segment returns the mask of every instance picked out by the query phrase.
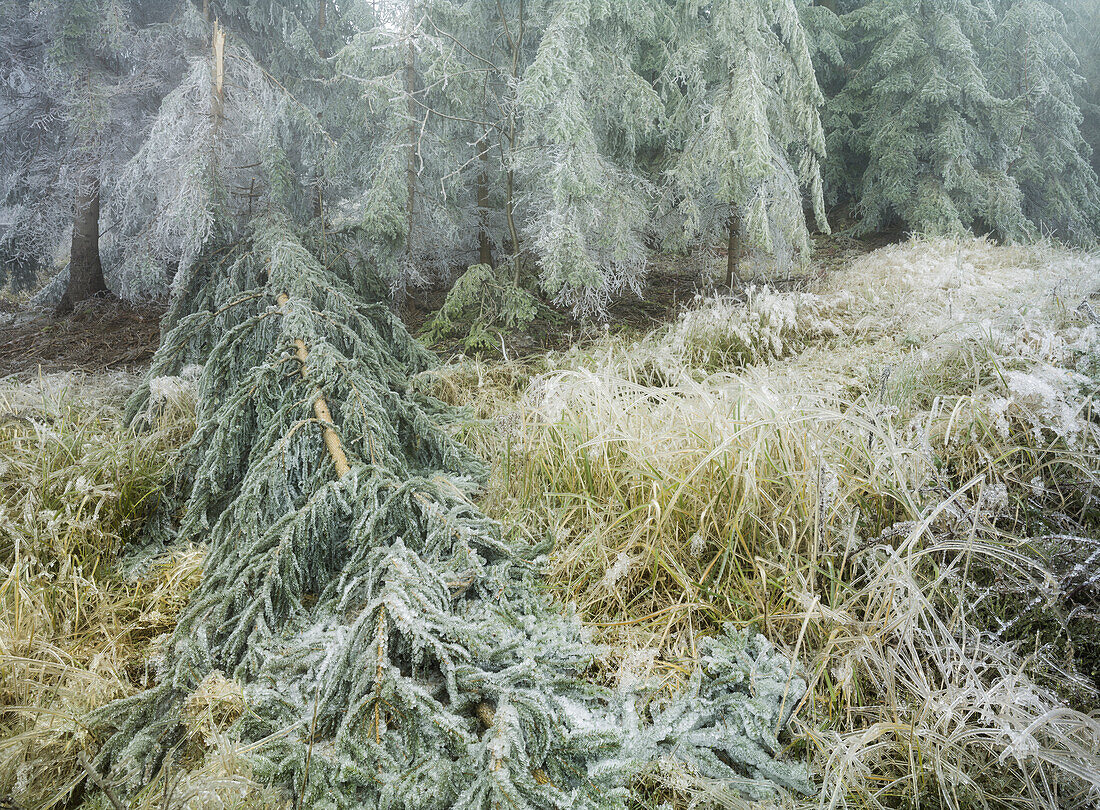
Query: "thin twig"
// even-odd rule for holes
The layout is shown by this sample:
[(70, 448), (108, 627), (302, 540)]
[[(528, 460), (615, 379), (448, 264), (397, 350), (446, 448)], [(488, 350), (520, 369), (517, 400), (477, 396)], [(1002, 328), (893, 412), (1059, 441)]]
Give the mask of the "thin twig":
[(103, 792), (116, 810), (127, 810), (115, 795), (109, 786), (103, 778), (87, 759), (82, 752), (77, 752), (77, 759), (79, 763), (93, 781)]

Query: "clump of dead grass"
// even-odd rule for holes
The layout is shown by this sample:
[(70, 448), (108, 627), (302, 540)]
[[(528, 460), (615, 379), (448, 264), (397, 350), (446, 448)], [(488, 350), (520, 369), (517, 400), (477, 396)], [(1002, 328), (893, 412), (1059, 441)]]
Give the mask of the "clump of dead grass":
[[(1088, 552), (1064, 571), (1038, 550), (1057, 532), (1085, 548), (1098, 531), (1100, 421), (1094, 412), (1100, 332), (1078, 303), (1100, 286), (1100, 265), (1089, 257), (1038, 247), (996, 247), (979, 240), (941, 241), (889, 247), (863, 258), (814, 293), (769, 294), (741, 308), (729, 301), (707, 302), (672, 326), (632, 345), (610, 340), (558, 358), (505, 411), (513, 428), (479, 436), (475, 445), (497, 462), (486, 506), (508, 526), (558, 541), (549, 566), (550, 584), (622, 652), (648, 649), (661, 661), (694, 654), (695, 636), (728, 621), (755, 626), (803, 662), (814, 686), (800, 709), (798, 744), (815, 763), (823, 786), (819, 800), (829, 807), (1092, 807), (1100, 798), (1100, 724), (1082, 708), (1097, 687), (1073, 667), (1069, 617), (1097, 611), (1076, 576), (1100, 592), (1100, 567)], [(1055, 643), (1030, 637), (1035, 623), (1017, 621), (1024, 607), (1042, 613)]]
[(27, 806), (46, 808), (69, 802), (88, 776), (79, 760), (87, 743), (80, 718), (90, 710), (151, 683), (148, 652), (154, 639), (170, 630), (190, 590), (196, 585), (204, 553), (197, 549), (177, 549), (154, 562), (139, 580), (122, 576), (116, 564), (121, 547), (135, 538), (158, 504), (161, 486), (190, 427), (189, 411), (182, 400), (163, 410), (148, 430), (135, 431), (122, 427), (120, 407), (136, 380), (130, 375), (102, 375), (92, 378), (66, 374), (46, 376), (28, 384), (10, 380), (0, 384), (0, 791)]

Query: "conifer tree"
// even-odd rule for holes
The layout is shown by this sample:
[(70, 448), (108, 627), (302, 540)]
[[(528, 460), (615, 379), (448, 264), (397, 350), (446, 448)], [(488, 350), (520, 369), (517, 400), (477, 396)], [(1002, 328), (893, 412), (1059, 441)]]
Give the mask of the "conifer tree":
[(977, 46), (987, 39), (995, 22), (989, 5), (972, 0), (878, 0), (862, 3), (844, 18), (854, 48), (847, 82), (831, 103), (830, 153), (837, 167), (833, 183), (850, 188), (866, 231), (899, 224), (918, 232), (947, 233), (974, 230), (1012, 238), (1027, 233), (1027, 223), (1021, 211), (1021, 191), (1008, 173), (1014, 145), (1007, 134), (1013, 129), (1012, 104), (998, 97), (988, 83)]
[(40, 263), (47, 258), (55, 244), (42, 237), (44, 233), (63, 229), (60, 224), (32, 229), (29, 224), (37, 217), (44, 222), (44, 207), (35, 207), (36, 194), (53, 181), (63, 128), (55, 98), (51, 97), (46, 76), (46, 46), (33, 17), (27, 15), (16, 0), (0, 0), (0, 153), (3, 157), (0, 175), (0, 209), (5, 215), (5, 230), (0, 233), (0, 285), (11, 282), (20, 286), (31, 286), (36, 280)]
[(804, 198), (811, 205), (817, 227), (826, 230), (820, 168), (826, 150), (818, 109), (823, 99), (810, 60), (809, 48), (795, 2), (788, 0), (717, 1), (713, 2), (680, 2), (676, 6), (673, 46), (661, 79), (668, 102), (669, 135), (666, 185), (671, 224), (666, 228), (675, 247), (714, 243), (724, 236), (727, 244), (727, 285), (737, 282), (737, 260), (743, 243), (776, 256), (781, 265), (809, 252), (809, 234), (803, 207)]
[[(212, 240), (225, 240), (248, 229), (250, 220), (275, 207), (296, 220), (325, 233), (324, 221), (357, 179), (341, 161), (340, 151), (347, 129), (359, 130), (364, 116), (349, 88), (335, 81), (331, 56), (355, 29), (353, 19), (366, 13), (358, 5), (273, 0), (259, 3), (227, 1), (185, 4), (175, 23), (188, 44), (189, 69), (164, 100), (138, 153), (128, 162), (115, 185), (115, 212), (127, 251), (116, 259), (127, 278), (148, 279), (160, 268), (185, 268)], [(326, 251), (344, 248), (326, 242)]]
[(120, 165), (133, 153), (144, 131), (144, 121), (180, 68), (173, 29), (166, 24), (175, 3), (169, 1), (141, 3), (45, 0), (32, 4), (10, 2), (0, 6), (8, 48), (3, 67), (9, 90), (17, 87), (11, 99), (14, 114), (0, 121), (0, 146), (5, 156), (4, 202), (16, 209), (15, 223), (4, 236), (4, 255), (26, 264), (51, 264), (65, 242), (71, 259), (67, 276), (58, 280), (64, 290), (62, 310), (105, 289), (99, 237), (104, 228), (99, 212)]
[[(491, 160), (490, 149), (474, 147), (487, 141), (485, 129), (497, 125), (484, 119), (486, 73), (497, 71), (470, 58), (469, 30), (462, 28), (462, 14), (451, 20), (452, 3), (420, 0), (392, 5), (390, 19), (380, 19), (356, 33), (335, 57), (340, 75), (351, 78), (348, 88), (362, 124), (341, 143), (342, 174), (357, 180), (348, 186), (334, 214), (333, 227), (356, 240), (359, 249), (399, 298), (408, 287), (447, 278), (452, 270), (472, 264), (476, 251), (491, 251), (487, 207), (478, 208), (477, 198), (486, 206), (487, 188), (479, 195), (474, 191), (473, 168)], [(441, 36), (439, 25), (447, 26), (447, 37)]]
[[(282, 787), (303, 807), (606, 810), (625, 807), (630, 778), (658, 759), (692, 777), (729, 783), (730, 791), (758, 799), (809, 788), (802, 767), (780, 760), (778, 735), (807, 686), (764, 639), (731, 632), (703, 642), (692, 677), (672, 701), (633, 683), (608, 691), (586, 681), (585, 673), (600, 651), (587, 641), (576, 618), (550, 605), (536, 584), (540, 548), (516, 546), (476, 509), (465, 494), (485, 470), (440, 427), (453, 414), (438, 402), (411, 393), (408, 378), (432, 361), (384, 305), (363, 300), (354, 290), (354, 272), (345, 260), (318, 261), (315, 238), (302, 238), (283, 216), (264, 215), (238, 243), (215, 248), (183, 269), (150, 377), (178, 374), (187, 363), (203, 365), (197, 430), (150, 541), (208, 542), (204, 576), (167, 647), (159, 681), (151, 690), (108, 706), (88, 722), (100, 742), (97, 767), (133, 789), (146, 784), (186, 736), (180, 705), (215, 669), (243, 683), (250, 709), (233, 730), (254, 749), (253, 774)], [(137, 419), (148, 410), (149, 391), (145, 386), (130, 405)], [(177, 531), (162, 533), (175, 513), (183, 516)]]
[(580, 311), (591, 312), (605, 305), (614, 291), (635, 287), (645, 260), (639, 239), (647, 224), (648, 202), (637, 190), (646, 186), (629, 168), (630, 150), (619, 145), (658, 110), (654, 92), (631, 73), (636, 22), (644, 25), (643, 4), (600, 5), (593, 16), (585, 2), (418, 0), (401, 4), (399, 22), (362, 33), (344, 50), (343, 64), (360, 82), (377, 131), (375, 155), (360, 164), (368, 170), (367, 194), (350, 206), (349, 225), (362, 216), (360, 235), (373, 250), (386, 245), (392, 277), (416, 281), (425, 268), (437, 276), (478, 263), (496, 263), (496, 285), (528, 311), (533, 303), (526, 290), (538, 276), (543, 290)]
[(515, 164), (524, 187), (525, 231), (539, 260), (542, 288), (579, 313), (601, 312), (612, 295), (628, 289), (638, 294), (646, 257), (642, 238), (649, 226), (648, 183), (634, 167), (633, 145), (655, 124), (661, 112), (659, 96), (637, 71), (640, 44), (655, 34), (658, 9), (650, 2), (595, 3), (590, 0), (561, 0), (547, 4), (535, 18), (543, 26), (537, 50), (520, 83), (517, 100), (523, 115)]
[(989, 43), (988, 71), (993, 89), (1003, 98), (1013, 101), (1016, 120), (1012, 136), (1016, 142), (1008, 173), (1020, 185), (1023, 214), (1040, 229), (1077, 243), (1089, 243), (1100, 231), (1100, 186), (1088, 161), (1089, 149), (1081, 134), (1082, 115), (1077, 103), (1076, 85), (1082, 82), (1061, 13), (1043, 0), (1020, 0), (1010, 3), (993, 30)]
[(1084, 80), (1076, 86), (1078, 102), (1083, 114), (1082, 133), (1091, 150), (1091, 160), (1094, 171), (1100, 175), (1100, 0), (1061, 0), (1058, 4), (1066, 20), (1068, 31), (1068, 39), (1074, 48)]

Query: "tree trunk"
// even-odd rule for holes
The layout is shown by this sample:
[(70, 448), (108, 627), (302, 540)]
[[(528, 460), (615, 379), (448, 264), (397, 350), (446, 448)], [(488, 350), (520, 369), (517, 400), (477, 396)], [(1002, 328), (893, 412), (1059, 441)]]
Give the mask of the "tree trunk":
[(405, 68), (405, 74), (407, 101), (408, 127), (407, 184), (407, 220), (406, 253), (410, 260), (412, 255), (412, 241), (414, 221), (417, 172), (416, 167), (418, 133), (415, 95), (416, 89), (415, 48), (413, 37), (412, 8), (409, 8), (406, 23), (406, 33), (408, 40)]
[(224, 88), (225, 66), (224, 62), (226, 35), (225, 30), (216, 19), (213, 24), (212, 41), (213, 64), (212, 69), (212, 115), (216, 129), (221, 124), (224, 113)]
[(739, 256), (741, 247), (740, 230), (740, 222), (732, 207), (727, 224), (728, 235), (727, 256), (726, 287), (732, 290), (735, 284), (739, 287), (741, 282), (738, 270)]
[(107, 291), (99, 253), (99, 223), (100, 211), (99, 188), (97, 182), (86, 192), (81, 192), (77, 201), (77, 208), (74, 220), (69, 263), (70, 274), (67, 288), (55, 313), (62, 316), (71, 312), (76, 304)]
[[(509, 105), (507, 138), (508, 144), (508, 155), (504, 156), (502, 147), (502, 157), (507, 166), (505, 196), (505, 213), (509, 232), (514, 284), (518, 287), (522, 268), (518, 230), (516, 226), (514, 212), (514, 171), (512, 167), (512, 158), (515, 152), (517, 123), (515, 105)], [(525, 35), (525, 1), (520, 0), (518, 8), (518, 30), (514, 36), (502, 12), (501, 21), (512, 53), (511, 76), (513, 89), (518, 85), (519, 69), (523, 42)], [(498, 9), (503, 9), (498, 2)]]
[(489, 145), (488, 140), (488, 133), (484, 133), (478, 145), (480, 162), (480, 169), (477, 179), (477, 198), (479, 229), (479, 263), (493, 266), (492, 246), (489, 234), (489, 225), (488, 154)]

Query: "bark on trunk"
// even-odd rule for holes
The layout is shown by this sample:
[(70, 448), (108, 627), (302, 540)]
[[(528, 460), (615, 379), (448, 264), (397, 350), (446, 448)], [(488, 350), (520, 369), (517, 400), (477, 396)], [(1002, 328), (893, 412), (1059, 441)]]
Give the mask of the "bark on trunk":
[(408, 47), (406, 57), (405, 74), (407, 101), (407, 112), (409, 120), (408, 129), (409, 142), (407, 160), (407, 220), (406, 253), (411, 259), (417, 176), (416, 165), (418, 132), (415, 94), (416, 90), (415, 47), (412, 37), (412, 12), (410, 8), (406, 26), (406, 33), (408, 37)]
[(57, 309), (57, 315), (70, 314), (76, 304), (107, 291), (99, 253), (99, 228), (100, 206), (98, 183), (78, 197), (76, 214), (74, 220), (69, 263), (70, 274), (67, 288)]
[(488, 152), (489, 146), (487, 132), (482, 138), (478, 145), (480, 152), (480, 169), (477, 180), (477, 199), (479, 226), (479, 263), (493, 266), (492, 246), (489, 234), (489, 227)]
[(731, 211), (727, 224), (728, 233), (726, 287), (732, 289), (739, 287), (741, 282), (738, 270), (740, 247), (740, 222), (736, 214)]

